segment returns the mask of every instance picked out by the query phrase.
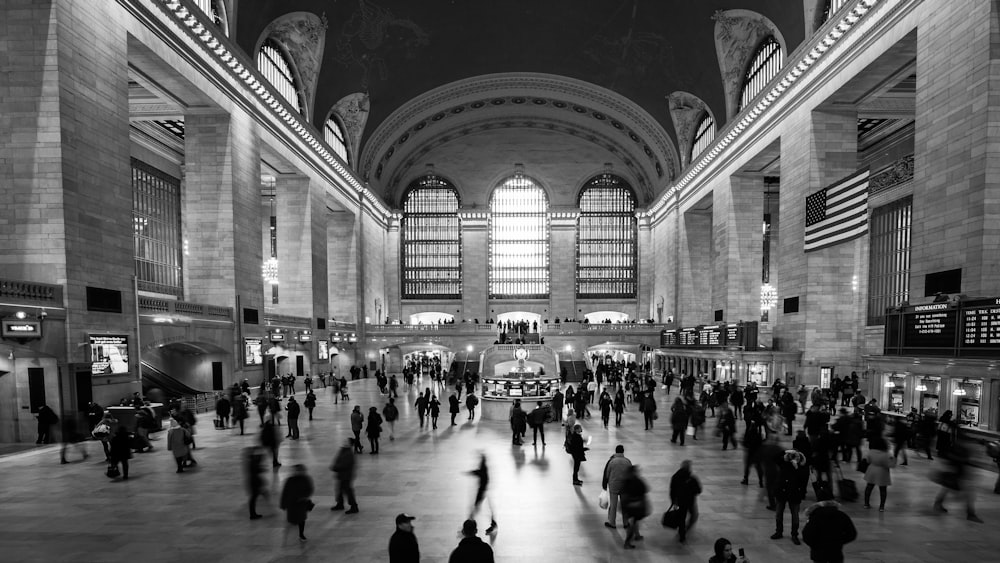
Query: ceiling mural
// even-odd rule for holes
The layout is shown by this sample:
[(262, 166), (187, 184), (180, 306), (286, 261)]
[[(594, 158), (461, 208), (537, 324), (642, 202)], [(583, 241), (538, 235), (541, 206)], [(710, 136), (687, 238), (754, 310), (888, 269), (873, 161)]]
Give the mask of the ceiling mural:
[(412, 61), (417, 59), (419, 51), (428, 45), (431, 36), (426, 30), (412, 20), (395, 16), (392, 11), (368, 0), (358, 0), (356, 9), (350, 14), (338, 30), (332, 56), (334, 61), (347, 68), (354, 68), (360, 71), (359, 91), (367, 92), (371, 87), (373, 81), (388, 82), (390, 61)]

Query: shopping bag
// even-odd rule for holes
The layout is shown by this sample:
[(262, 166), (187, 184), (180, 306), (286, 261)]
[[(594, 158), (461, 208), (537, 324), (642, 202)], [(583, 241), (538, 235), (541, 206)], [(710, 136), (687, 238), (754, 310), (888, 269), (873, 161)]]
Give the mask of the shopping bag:
[(608, 490), (602, 490), (600, 494), (598, 499), (599, 507), (602, 509), (607, 509), (609, 506), (610, 496)]
[(689, 425), (686, 430), (686, 435), (689, 436), (695, 436), (695, 427)]

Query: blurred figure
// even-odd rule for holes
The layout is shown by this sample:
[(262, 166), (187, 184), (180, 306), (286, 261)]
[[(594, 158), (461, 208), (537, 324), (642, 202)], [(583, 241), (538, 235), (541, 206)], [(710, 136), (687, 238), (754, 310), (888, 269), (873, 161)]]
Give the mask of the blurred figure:
[(497, 528), (497, 524), (495, 518), (493, 505), (487, 494), (489, 482), (489, 473), (486, 461), (486, 457), (484, 453), (480, 452), (480, 463), (477, 469), (471, 471), (468, 473), (477, 477), (479, 481), (473, 506), (470, 512), (469, 519), (474, 521), (475, 516), (484, 500), (489, 502), (490, 512), (491, 524), (485, 533), (490, 534), (495, 532)]
[(968, 479), (968, 452), (963, 445), (957, 443), (950, 446), (948, 453), (943, 457), (946, 461), (946, 468), (939, 471), (932, 477), (933, 481), (941, 486), (933, 505), (934, 510), (943, 513), (947, 511), (943, 503), (949, 491), (965, 496), (967, 520), (978, 523), (983, 523), (983, 520), (978, 517), (975, 511), (974, 500), (974, 489), (966, 483)]
[(89, 428), (88, 431), (92, 432), (104, 415), (104, 408), (92, 401), (88, 403), (86, 410)]
[(110, 453), (109, 444), (111, 439), (117, 431), (118, 420), (114, 418), (109, 410), (103, 413), (102, 417), (92, 431), (92, 436), (101, 442), (106, 458), (105, 462), (110, 462)]
[(265, 420), (261, 428), (260, 438), (260, 442), (263, 447), (271, 451), (272, 457), (272, 467), (277, 468), (281, 466), (278, 460), (278, 451), (281, 440), (281, 436), (277, 428), (274, 424), (272, 417), (268, 416)]
[(256, 510), (256, 505), (258, 497), (264, 493), (263, 465), (263, 461), (265, 454), (265, 449), (258, 445), (254, 445), (244, 449), (247, 484), (249, 492), (249, 516), (250, 520), (255, 520), (263, 517)]
[(59, 418), (49, 406), (43, 404), (39, 408), (36, 415), (37, 423), (37, 437), (36, 444), (47, 444), (51, 442), (51, 436), (50, 432), (51, 426), (59, 422)]
[(81, 453), (84, 460), (89, 457), (86, 449), (82, 442), (85, 436), (79, 431), (79, 424), (77, 418), (77, 413), (64, 413), (62, 418), (63, 422), (61, 430), (62, 442), (60, 453), (61, 464), (68, 464), (67, 455), (68, 448), (72, 445)]
[(331, 466), (337, 480), (337, 502), (330, 510), (335, 511), (344, 509), (344, 496), (351, 508), (345, 512), (349, 514), (354, 514), (359, 512), (353, 488), (353, 480), (355, 475), (356, 461), (354, 438), (348, 438), (346, 442), (339, 450)]
[(311, 497), (314, 491), (314, 486), (311, 477), (307, 474), (305, 465), (297, 464), (294, 468), (294, 473), (285, 481), (280, 500), (280, 508), (286, 511), (286, 518), (288, 523), (297, 525), (299, 541), (305, 542), (308, 538), (303, 534), (308, 513), (315, 507)]
[(245, 421), (248, 417), (248, 407), (247, 396), (241, 393), (235, 396), (232, 406), (232, 416), (233, 424), (239, 424), (240, 430), (240, 435), (244, 435), (245, 431)]
[[(182, 473), (185, 460), (187, 460), (190, 450), (191, 439), (189, 431), (181, 425), (176, 419), (172, 418), (170, 422), (170, 429), (168, 430), (167, 439), (168, 448), (174, 456), (177, 467), (176, 473)], [(123, 429), (119, 427), (119, 432)]]
[(626, 469), (626, 475), (621, 491), (623, 516), (625, 517), (625, 525), (628, 531), (624, 543), (625, 549), (634, 549), (633, 540), (642, 540), (643, 536), (639, 532), (639, 522), (649, 514), (650, 507), (647, 495), (648, 487), (639, 475), (639, 468), (635, 465), (629, 465)]
[(132, 456), (131, 438), (127, 430), (119, 425), (114, 436), (110, 441), (110, 446), (109, 463), (115, 466), (121, 465), (122, 480), (128, 480), (129, 474), (129, 460)]
[(216, 414), (219, 421), (217, 426), (223, 429), (228, 428), (228, 421), (232, 408), (231, 402), (229, 400), (224, 394), (218, 393), (215, 408)]
[(671, 477), (669, 493), (671, 502), (680, 509), (680, 523), (678, 530), (680, 543), (685, 543), (687, 530), (697, 521), (697, 511), (696, 498), (702, 491), (700, 483), (691, 470), (692, 461), (684, 459), (679, 470)]

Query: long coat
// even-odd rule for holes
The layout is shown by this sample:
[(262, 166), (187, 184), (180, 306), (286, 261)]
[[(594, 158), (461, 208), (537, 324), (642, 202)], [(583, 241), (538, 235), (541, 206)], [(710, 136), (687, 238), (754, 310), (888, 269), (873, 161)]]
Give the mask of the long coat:
[(167, 440), (168, 448), (172, 453), (174, 457), (184, 457), (188, 455), (190, 451), (190, 447), (188, 443), (190, 439), (190, 432), (185, 428), (178, 426), (169, 428), (167, 435)]
[(280, 508), (287, 511), (287, 522), (297, 524), (305, 521), (308, 513), (307, 503), (314, 491), (313, 480), (307, 475), (293, 475), (287, 479), (283, 488), (280, 503)]
[(864, 479), (867, 483), (877, 486), (888, 486), (892, 484), (890, 473), (890, 468), (895, 467), (895, 459), (887, 451), (871, 449), (864, 457), (869, 460), (869, 466), (865, 472)]

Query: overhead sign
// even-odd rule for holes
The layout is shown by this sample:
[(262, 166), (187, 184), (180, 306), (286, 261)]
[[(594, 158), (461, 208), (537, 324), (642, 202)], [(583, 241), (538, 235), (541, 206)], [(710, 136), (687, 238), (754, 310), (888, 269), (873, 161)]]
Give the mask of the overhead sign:
[(736, 323), (725, 323), (693, 327), (684, 327), (679, 329), (665, 330), (661, 332), (660, 343), (660, 348), (722, 348), (742, 346), (745, 350), (757, 350), (757, 325), (756, 321)]
[(2, 320), (2, 337), (7, 338), (41, 338), (42, 334), (41, 321), (31, 321), (14, 319)]
[(129, 372), (128, 335), (89, 335), (90, 360), (92, 367), (92, 375), (126, 374)]
[(312, 335), (311, 331), (307, 330), (303, 330), (297, 332), (297, 338), (299, 342), (308, 342), (312, 340)]
[(906, 307), (886, 314), (884, 353), (888, 355), (931, 355), (973, 357), (994, 357), (1000, 354), (1000, 297), (962, 301), (958, 303), (936, 303)]
[(269, 333), (269, 338), (272, 342), (285, 341), (286, 336), (283, 332), (277, 331), (273, 331)]

